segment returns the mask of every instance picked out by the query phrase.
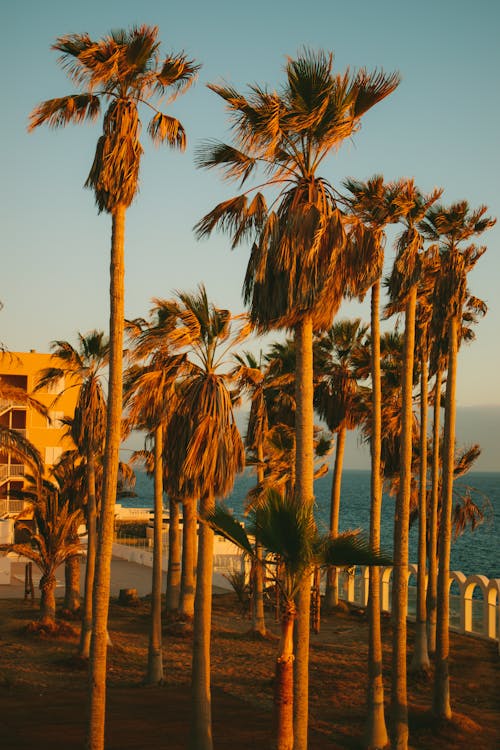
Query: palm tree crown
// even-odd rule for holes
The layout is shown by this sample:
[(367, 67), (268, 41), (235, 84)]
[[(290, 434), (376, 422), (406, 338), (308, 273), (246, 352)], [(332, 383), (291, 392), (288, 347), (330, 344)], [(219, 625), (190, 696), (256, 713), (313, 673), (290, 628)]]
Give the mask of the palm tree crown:
[(264, 186), (278, 186), (279, 190), (270, 208), (260, 190), (250, 201), (246, 192), (217, 206), (199, 222), (196, 228), (199, 236), (209, 235), (216, 226), (231, 233), (233, 247), (246, 238), (254, 242), (244, 284), (244, 300), (250, 304), (250, 319), (262, 329), (284, 326), (293, 327), (303, 314), (314, 309), (316, 326), (329, 324), (342, 295), (342, 275), (339, 271), (339, 255), (345, 244), (344, 222), (334, 190), (328, 181), (318, 175), (318, 169), (325, 157), (346, 138), (358, 130), (362, 115), (394, 90), (399, 82), (398, 74), (386, 75), (381, 72), (333, 73), (333, 54), (306, 50), (295, 59), (289, 59), (285, 67), (286, 82), (279, 94), (254, 85), (246, 97), (230, 87), (211, 85), (211, 89), (225, 100), (232, 117), (235, 146), (217, 142), (205, 144), (198, 153), (198, 165), (205, 167), (221, 167), (227, 179), (240, 179), (243, 184), (258, 167), (263, 167), (265, 176)]
[(137, 192), (140, 161), (143, 150), (139, 140), (141, 126), (137, 106), (140, 102), (151, 108), (153, 114), (148, 126), (148, 132), (155, 143), (168, 142), (172, 147), (184, 149), (186, 141), (184, 128), (178, 120), (158, 110), (151, 101), (154, 95), (160, 98), (171, 92), (170, 101), (189, 87), (196, 76), (199, 66), (182, 54), (159, 59), (158, 27), (143, 25), (128, 30), (116, 30), (98, 41), (92, 40), (88, 34), (71, 34), (58, 38), (51, 47), (61, 53), (59, 62), (80, 92), (42, 102), (31, 112), (29, 131), (44, 123), (54, 128), (95, 119), (100, 115), (102, 99), (110, 103), (104, 115), (102, 135), (98, 141), (94, 161), (85, 185), (94, 190), (99, 211), (113, 212), (117, 205), (129, 207)]

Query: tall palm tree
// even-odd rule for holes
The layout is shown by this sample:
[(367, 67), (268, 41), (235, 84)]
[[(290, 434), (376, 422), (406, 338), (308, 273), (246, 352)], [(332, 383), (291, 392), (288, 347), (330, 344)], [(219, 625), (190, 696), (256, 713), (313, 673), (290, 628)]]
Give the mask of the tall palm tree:
[(256, 560), (256, 564), (263, 564), (256, 557), (255, 546), (250, 542), (249, 533), (268, 552), (278, 557), (273, 564), (266, 563), (266, 567), (282, 595), (281, 635), (275, 669), (274, 702), (276, 734), (274, 747), (278, 750), (291, 750), (294, 746), (293, 713), (293, 666), (294, 654), (293, 625), (296, 614), (295, 598), (304, 578), (310, 578), (313, 566), (371, 564), (387, 564), (390, 560), (379, 553), (375, 555), (366, 543), (354, 532), (346, 532), (332, 539), (330, 535), (322, 536), (318, 534), (311, 507), (297, 504), (294, 498), (283, 497), (280, 493), (270, 489), (258, 512), (251, 512), (248, 532), (225, 508), (219, 506), (205, 518), (213, 529), (231, 541)]
[[(438, 521), (439, 497), (441, 481), (441, 427), (440, 423), (441, 409), (444, 404), (442, 385), (446, 369), (447, 356), (446, 333), (447, 328), (446, 319), (442, 317), (440, 307), (434, 304), (431, 325), (431, 348), (430, 355), (431, 371), (436, 374), (433, 389), (433, 423), (431, 485), (429, 509), (429, 530), (428, 553), (429, 566), (426, 602), (427, 614), (428, 648), (430, 653), (434, 655), (436, 648), (437, 594), (437, 557)], [(462, 326), (459, 339), (468, 342), (474, 341), (475, 335), (471, 325), (477, 323), (479, 317), (486, 314), (487, 308), (484, 302), (478, 298), (470, 295), (463, 311)]]
[(39, 372), (35, 391), (41, 390), (65, 377), (65, 391), (78, 388), (78, 397), (73, 418), (70, 424), (70, 432), (80, 454), (85, 462), (87, 487), (86, 518), (88, 536), (82, 624), (79, 651), (81, 658), (89, 658), (93, 616), (92, 594), (96, 562), (97, 532), (96, 464), (101, 461), (103, 455), (106, 417), (106, 404), (102, 382), (109, 355), (109, 340), (102, 331), (94, 330), (86, 334), (78, 333), (78, 346), (74, 346), (69, 342), (61, 340), (52, 341), (51, 346), (54, 365)]
[[(359, 422), (359, 387), (352, 371), (351, 355), (353, 350), (361, 344), (368, 327), (361, 324), (361, 318), (351, 320), (345, 319), (337, 322), (327, 331), (314, 337), (314, 367), (316, 375), (315, 394), (315, 408), (319, 415), (326, 423), (329, 430), (337, 433), (337, 437), (330, 506), (330, 533), (333, 539), (337, 536), (338, 531), (343, 461), (346, 432), (355, 428)], [(327, 573), (325, 596), (325, 606), (330, 610), (338, 604), (338, 575), (336, 569), (332, 568)]]
[[(200, 285), (195, 293), (179, 293), (176, 299), (156, 302), (164, 314), (163, 323), (168, 326), (172, 342), (178, 337), (185, 345), (179, 350), (186, 353), (186, 369), (178, 386), (178, 399), (175, 412), (168, 421), (166, 445), (167, 475), (171, 472), (176, 478), (181, 497), (199, 498), (200, 513), (206, 515), (213, 511), (216, 498), (225, 496), (232, 488), (235, 476), (244, 466), (244, 447), (233, 416), (233, 395), (230, 389), (231, 377), (224, 368), (233, 346), (240, 343), (246, 335), (246, 325), (239, 332), (231, 325), (234, 321), (229, 311), (218, 308), (209, 301), (204, 286)], [(192, 673), (192, 714), (190, 747), (194, 750), (212, 750), (210, 670), (210, 646), (213, 557), (213, 532), (208, 526), (201, 526), (199, 537), (195, 601)]]
[[(371, 288), (371, 308), (370, 329), (371, 351), (371, 420), (370, 443), (371, 469), (370, 498), (370, 540), (374, 550), (379, 549), (382, 500), (382, 469), (381, 462), (382, 440), (380, 348), (380, 296), (385, 244), (385, 229), (388, 224), (397, 221), (403, 208), (400, 198), (403, 182), (385, 183), (382, 175), (375, 175), (366, 182), (351, 179), (344, 181), (344, 186), (348, 191), (348, 205), (356, 220), (351, 237), (352, 262), (356, 271), (352, 277), (354, 283), (350, 294), (363, 298), (368, 288)], [(368, 694), (368, 715), (366, 741), (368, 747), (384, 747), (388, 740), (384, 714), (384, 698), (381, 668), (382, 654), (380, 595), (380, 570), (375, 566), (370, 568), (368, 611), (369, 619)]]
[(109, 382), (105, 458), (105, 475), (96, 577), (93, 636), (92, 641), (88, 746), (93, 750), (103, 750), (104, 740), (107, 623), (109, 603), (109, 586), (116, 484), (118, 468), (122, 401), (122, 361), (124, 306), (124, 251), (125, 215), (137, 192), (140, 161), (143, 150), (139, 139), (140, 125), (138, 104), (146, 104), (153, 112), (147, 131), (155, 143), (165, 142), (182, 150), (185, 146), (185, 133), (180, 121), (158, 110), (151, 101), (154, 95), (161, 97), (170, 92), (175, 96), (185, 90), (195, 78), (198, 66), (181, 54), (160, 59), (157, 27), (143, 25), (127, 30), (116, 30), (96, 42), (86, 34), (73, 34), (58, 38), (52, 48), (61, 53), (60, 63), (81, 92), (43, 102), (34, 109), (30, 117), (30, 131), (43, 124), (54, 127), (96, 119), (99, 114), (102, 100), (110, 103), (103, 118), (103, 135), (99, 138), (93, 163), (85, 185), (94, 191), (99, 212), (104, 211), (112, 216), (110, 305), (110, 341)]
[(394, 523), (394, 564), (392, 598), (393, 642), (391, 707), (392, 711), (392, 743), (394, 750), (406, 750), (408, 741), (407, 673), (406, 656), (407, 641), (408, 561), (409, 523), (412, 480), (412, 447), (414, 358), (415, 340), (415, 320), (418, 284), (421, 278), (421, 251), (424, 239), (418, 230), (418, 224), (441, 194), (442, 190), (435, 190), (425, 197), (410, 179), (403, 188), (405, 204), (403, 219), (405, 227), (397, 241), (397, 255), (388, 283), (391, 303), (404, 307), (405, 319), (404, 347), (402, 381), (402, 428), (400, 454), (400, 471)]
[[(346, 241), (344, 219), (333, 188), (318, 172), (327, 155), (358, 129), (363, 115), (397, 87), (400, 76), (362, 70), (356, 73), (333, 74), (333, 54), (306, 50), (295, 59), (289, 58), (285, 67), (286, 81), (280, 92), (273, 92), (253, 84), (247, 97), (229, 86), (210, 85), (211, 89), (225, 100), (232, 117), (235, 146), (219, 143), (205, 145), (199, 154), (198, 165), (205, 167), (222, 167), (226, 177), (245, 181), (260, 167), (264, 168), (264, 184), (273, 187), (273, 203), (269, 208), (262, 192), (258, 190), (251, 201), (243, 193), (218, 205), (197, 224), (198, 236), (209, 235), (216, 226), (231, 233), (233, 247), (245, 239), (253, 243), (244, 283), (244, 298), (250, 309), (250, 320), (261, 331), (282, 327), (294, 331), (297, 355), (296, 400), (296, 495), (298, 503), (310, 505), (313, 501), (313, 378), (312, 343), (313, 331), (329, 327), (343, 295), (345, 274), (341, 261)], [(307, 747), (309, 620), (310, 589), (305, 581), (300, 593), (297, 635), (299, 646), (296, 661), (296, 748), (302, 750)]]
[(457, 356), (459, 346), (463, 312), (469, 295), (467, 287), (467, 276), (487, 248), (477, 246), (470, 240), (493, 226), (496, 220), (486, 216), (487, 207), (483, 206), (473, 211), (465, 200), (446, 207), (441, 204), (435, 206), (422, 223), (422, 230), (430, 240), (439, 242), (441, 266), (436, 296), (441, 318), (447, 322), (448, 364), (446, 387), (442, 467), (442, 504), (439, 542), (438, 603), (436, 641), (436, 664), (433, 703), (433, 711), (438, 717), (451, 718), (449, 681), (449, 565), (451, 541), (451, 528), (455, 437), (456, 384)]

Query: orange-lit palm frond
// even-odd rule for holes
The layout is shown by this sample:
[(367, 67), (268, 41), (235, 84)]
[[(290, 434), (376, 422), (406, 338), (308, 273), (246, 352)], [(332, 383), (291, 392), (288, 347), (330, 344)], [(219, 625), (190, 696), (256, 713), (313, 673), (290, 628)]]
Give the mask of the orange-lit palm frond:
[(214, 228), (218, 227), (232, 235), (232, 249), (236, 247), (239, 242), (258, 233), (263, 226), (267, 215), (267, 206), (263, 195), (258, 191), (250, 202), (246, 195), (241, 195), (218, 204), (213, 210), (199, 221), (195, 227), (195, 232), (199, 238), (210, 235)]
[(242, 185), (250, 175), (257, 163), (257, 159), (247, 154), (242, 151), (222, 142), (207, 140), (197, 147), (195, 154), (195, 163), (198, 168), (221, 168), (226, 179), (233, 179), (240, 180)]
[(186, 148), (186, 135), (183, 127), (178, 119), (167, 115), (161, 112), (157, 112), (151, 120), (148, 126), (148, 132), (155, 144), (159, 144), (167, 141), (170, 145), (175, 147), (182, 151)]
[(27, 130), (31, 131), (44, 123), (53, 128), (62, 127), (71, 122), (80, 123), (86, 120), (94, 121), (100, 113), (100, 104), (99, 97), (90, 93), (82, 93), (48, 100), (43, 102), (34, 109), (30, 115), (30, 122)]

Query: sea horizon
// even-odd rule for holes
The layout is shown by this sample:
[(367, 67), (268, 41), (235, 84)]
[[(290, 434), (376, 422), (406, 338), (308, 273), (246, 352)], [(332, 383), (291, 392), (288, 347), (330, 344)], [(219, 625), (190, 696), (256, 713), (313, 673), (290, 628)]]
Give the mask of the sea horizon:
[[(474, 532), (468, 531), (452, 542), (451, 569), (462, 571), (465, 575), (482, 574), (489, 578), (500, 578), (500, 548), (497, 531), (500, 526), (500, 472), (490, 471), (476, 471), (455, 479), (454, 486), (456, 497), (460, 491), (470, 491), (480, 505), (484, 505), (485, 519)], [(366, 536), (369, 528), (369, 509), (370, 471), (365, 469), (345, 469), (343, 473), (339, 526), (340, 531), (357, 528)], [(248, 466), (236, 479), (232, 492), (222, 501), (239, 519), (244, 520), (245, 496), (255, 481), (255, 472)], [(332, 475), (330, 471), (315, 482), (315, 515), (319, 527), (325, 531), (328, 527), (330, 494)], [(119, 499), (120, 504), (130, 507), (153, 508), (153, 481), (144, 471), (136, 468), (136, 496)], [(393, 535), (394, 499), (384, 493), (382, 508), (381, 545), (388, 553), (392, 553)], [(414, 523), (410, 530), (410, 562), (416, 562), (418, 524)], [(164, 504), (168, 503), (165, 495)]]

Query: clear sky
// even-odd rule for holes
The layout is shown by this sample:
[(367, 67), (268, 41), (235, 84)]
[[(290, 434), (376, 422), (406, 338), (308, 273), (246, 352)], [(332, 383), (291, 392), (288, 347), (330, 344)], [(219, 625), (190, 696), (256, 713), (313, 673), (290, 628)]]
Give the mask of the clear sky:
[[(128, 215), (126, 245), (126, 313), (129, 318), (148, 313), (151, 297), (168, 297), (175, 289), (192, 289), (203, 280), (213, 301), (236, 312), (242, 309), (240, 291), (249, 251), (244, 246), (231, 253), (224, 235), (197, 243), (191, 228), (216, 203), (234, 193), (235, 185), (223, 183), (216, 173), (195, 170), (192, 150), (203, 138), (227, 138), (227, 119), (222, 102), (205, 84), (225, 80), (243, 89), (248, 82), (280, 86), (285, 59), (305, 46), (335, 51), (335, 69), (356, 68), (399, 70), (402, 81), (397, 91), (364, 116), (361, 131), (324, 165), (324, 175), (335, 184), (348, 175), (362, 180), (381, 172), (388, 179), (413, 176), (424, 192), (441, 185), (446, 203), (467, 198), (472, 208), (486, 203), (492, 215), (500, 217), (498, 183), (500, 172), (500, 47), (498, 43), (500, 4), (489, 0), (422, 0), (413, 3), (406, 0), (361, 0), (349, 4), (335, 0), (257, 0), (247, 3), (220, 0), (171, 3), (152, 1), (109, 0), (80, 3), (57, 0), (2, 1), (0, 8), (3, 37), (0, 54), (2, 68), (1, 211), (2, 253), (0, 339), (12, 350), (47, 350), (51, 339), (75, 339), (75, 332), (107, 327), (110, 218), (97, 214), (92, 193), (82, 188), (92, 162), (100, 124), (71, 126), (55, 131), (44, 128), (27, 135), (28, 114), (39, 101), (73, 92), (73, 86), (57, 63), (57, 54), (49, 49), (56, 37), (78, 31), (98, 37), (112, 29), (143, 23), (158, 25), (164, 53), (182, 50), (203, 64), (198, 83), (172, 106), (171, 112), (183, 121), (190, 145), (184, 154), (153, 147), (144, 131), (145, 155), (142, 162), (140, 192)], [(488, 250), (469, 279), (472, 292), (486, 301), (490, 312), (477, 328), (478, 341), (460, 352), (458, 402), (461, 407), (500, 405), (500, 299), (500, 230), (497, 226), (483, 237)], [(360, 314), (368, 320), (368, 309), (347, 305), (339, 315)]]

